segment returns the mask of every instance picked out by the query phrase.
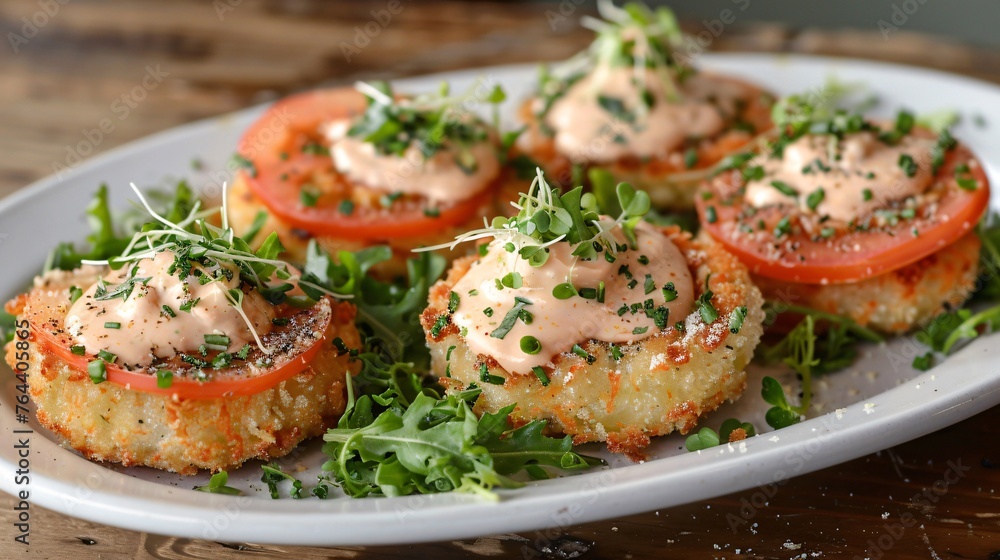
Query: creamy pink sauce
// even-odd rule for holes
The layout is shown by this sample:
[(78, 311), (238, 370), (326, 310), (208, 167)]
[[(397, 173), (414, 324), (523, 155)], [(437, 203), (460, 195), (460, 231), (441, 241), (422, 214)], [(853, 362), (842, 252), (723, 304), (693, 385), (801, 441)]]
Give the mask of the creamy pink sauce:
[[(739, 83), (721, 80), (706, 74), (696, 74), (686, 79), (674, 97), (654, 70), (646, 70), (644, 79), (648, 90), (655, 101), (646, 114), (642, 113), (641, 93), (633, 68), (600, 66), (571, 86), (564, 96), (556, 101), (547, 115), (547, 124), (555, 131), (554, 140), (558, 151), (576, 160), (611, 162), (627, 156), (640, 157), (664, 157), (676, 150), (688, 139), (712, 137), (720, 133), (727, 122), (719, 110), (734, 114), (738, 100), (747, 98), (748, 90)], [(609, 113), (599, 102), (599, 96), (621, 100), (627, 113), (637, 115), (636, 123), (630, 123)]]
[[(491, 242), (487, 254), (478, 260), (453, 288), (461, 300), (452, 318), (454, 324), (467, 330), (465, 340), (473, 352), (493, 357), (508, 372), (529, 373), (532, 367), (546, 365), (557, 355), (571, 350), (573, 345), (595, 340), (616, 343), (630, 343), (654, 335), (660, 331), (653, 320), (642, 312), (617, 315), (621, 306), (653, 300), (654, 307), (664, 306), (669, 309), (668, 328), (678, 321), (685, 321), (693, 306), (693, 281), (684, 256), (670, 240), (650, 225), (643, 223), (637, 227), (637, 248), (618, 253), (615, 262), (609, 264), (601, 252), (596, 260), (585, 261), (571, 255), (573, 248), (568, 242), (551, 245), (549, 259), (540, 267), (531, 267), (528, 262), (503, 248), (509, 239), (499, 238)], [(490, 336), (515, 304), (515, 296), (527, 299), (532, 303), (523, 308), (534, 316), (529, 325), (519, 319), (503, 339)], [(605, 303), (576, 296), (561, 300), (553, 296), (553, 287), (569, 281), (577, 288), (597, 288), (599, 281), (605, 281)], [(517, 289), (497, 289), (496, 280), (515, 270), (523, 276), (523, 286)], [(534, 336), (541, 344), (541, 351), (534, 355), (523, 352), (519, 344), (524, 336)], [(669, 282), (673, 282), (677, 297), (666, 303), (662, 288)], [(628, 277), (618, 271), (625, 264), (638, 284), (630, 290)], [(656, 288), (645, 294), (645, 277), (650, 274)], [(615, 235), (620, 244), (625, 242), (620, 228), (615, 228)], [(648, 257), (648, 264), (641, 264), (640, 256)], [(490, 317), (483, 312), (486, 308), (493, 309)]]
[[(846, 221), (865, 215), (883, 206), (889, 201), (901, 200), (925, 192), (932, 182), (931, 155), (935, 140), (910, 136), (903, 137), (897, 145), (888, 145), (882, 142), (871, 132), (861, 132), (846, 136), (835, 153), (840, 153), (840, 159), (830, 158), (830, 142), (832, 137), (827, 135), (805, 135), (784, 148), (783, 157), (779, 159), (761, 156), (750, 165), (761, 165), (766, 173), (763, 179), (747, 182), (744, 200), (756, 207), (778, 204), (796, 204), (805, 212), (813, 212), (808, 206), (808, 196), (822, 187), (823, 199), (813, 211), (818, 215)], [(902, 154), (910, 155), (917, 165), (917, 172), (910, 178), (898, 163)], [(797, 193), (796, 197), (787, 196), (772, 185), (772, 181), (782, 181)]]
[[(184, 281), (166, 271), (174, 261), (174, 254), (165, 250), (153, 258), (138, 261), (137, 278), (151, 277), (147, 284), (137, 283), (128, 299), (94, 300), (97, 283), (88, 288), (71, 307), (65, 319), (65, 329), (90, 355), (105, 350), (118, 356), (120, 364), (147, 366), (157, 358), (166, 358), (181, 352), (194, 352), (204, 343), (205, 334), (221, 334), (230, 337), (229, 351), (235, 352), (248, 343), (254, 344), (253, 335), (235, 307), (228, 302), (226, 291), (239, 287), (239, 275), (236, 271), (232, 280), (223, 279), (203, 285), (191, 274)], [(255, 290), (245, 294), (242, 308), (260, 335), (269, 331), (274, 313), (273, 308)], [(109, 290), (129, 277), (131, 265), (103, 276)], [(198, 299), (189, 311), (181, 311), (181, 305)], [(169, 306), (176, 316), (172, 317), (163, 310), (164, 305)], [(106, 323), (120, 323), (120, 329), (109, 328)]]
[[(446, 144), (429, 158), (425, 158), (418, 148), (412, 144), (401, 156), (377, 153), (373, 144), (346, 135), (350, 122), (337, 120), (326, 127), (326, 135), (330, 142), (330, 151), (336, 169), (352, 181), (373, 188), (424, 196), (437, 203), (467, 199), (486, 189), (499, 174), (500, 166), (495, 145), (490, 141), (479, 142), (466, 148)], [(473, 164), (461, 167), (457, 162), (460, 157)], [(459, 150), (467, 150), (464, 155)]]

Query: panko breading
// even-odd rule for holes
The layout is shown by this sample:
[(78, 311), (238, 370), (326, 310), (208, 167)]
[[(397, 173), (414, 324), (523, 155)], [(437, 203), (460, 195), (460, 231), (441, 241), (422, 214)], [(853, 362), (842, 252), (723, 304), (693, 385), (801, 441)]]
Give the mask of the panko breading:
[[(890, 334), (904, 333), (923, 326), (940, 313), (960, 307), (969, 297), (975, 288), (981, 244), (979, 236), (974, 230), (945, 248), (905, 267), (856, 282), (824, 285), (785, 282), (755, 275), (751, 276), (767, 300), (806, 307), (850, 318), (861, 325)], [(700, 238), (708, 237), (708, 233), (702, 233)]]
[[(204, 400), (186, 400), (134, 390), (109, 382), (94, 384), (87, 372), (76, 369), (55, 355), (46, 353), (36, 334), (31, 335), (27, 361), (28, 373), (29, 392), (40, 423), (90, 460), (118, 462), (126, 466), (142, 465), (192, 475), (200, 469), (220, 470), (234, 468), (251, 459), (268, 459), (283, 456), (305, 439), (322, 434), (336, 423), (345, 406), (347, 373), (358, 368), (328, 342), (338, 336), (349, 346), (358, 347), (361, 341), (354, 325), (355, 307), (348, 303), (320, 303), (331, 318), (316, 356), (304, 370), (273, 387), (256, 394)], [(37, 285), (33, 290), (62, 291), (69, 302), (69, 285), (84, 285), (97, 279), (93, 271), (76, 274), (64, 273), (54, 281)], [(7, 312), (24, 317), (32, 296), (29, 292), (8, 303)], [(15, 364), (15, 343), (6, 346), (6, 362)]]
[[(510, 374), (488, 356), (472, 354), (456, 326), (450, 323), (434, 338), (429, 329), (447, 309), (452, 288), (468, 271), (475, 257), (456, 260), (446, 278), (431, 287), (429, 306), (420, 318), (427, 334), (432, 357), (432, 370), (449, 389), (460, 389), (474, 382), (483, 389), (476, 405), (477, 412), (495, 411), (511, 403), (518, 403), (510, 418), (518, 425), (536, 419), (548, 420), (550, 430), (572, 435), (575, 443), (606, 441), (610, 450), (637, 457), (653, 436), (692, 430), (699, 417), (738, 397), (746, 385), (745, 369), (762, 334), (763, 313), (761, 292), (751, 283), (746, 267), (716, 244), (697, 241), (673, 227), (663, 230), (684, 254), (695, 282), (696, 297), (702, 294), (710, 274), (710, 287), (714, 294), (711, 300), (720, 318), (706, 326), (696, 309), (684, 321), (684, 333), (673, 327), (632, 344), (618, 346), (624, 355), (615, 362), (608, 343), (596, 341), (581, 342), (581, 347), (596, 358), (592, 364), (570, 352), (557, 355), (545, 371), (550, 382), (546, 387), (534, 374)], [(732, 314), (743, 305), (749, 310), (737, 334), (729, 329)], [(486, 363), (490, 374), (505, 378), (503, 386), (480, 382), (480, 365)]]

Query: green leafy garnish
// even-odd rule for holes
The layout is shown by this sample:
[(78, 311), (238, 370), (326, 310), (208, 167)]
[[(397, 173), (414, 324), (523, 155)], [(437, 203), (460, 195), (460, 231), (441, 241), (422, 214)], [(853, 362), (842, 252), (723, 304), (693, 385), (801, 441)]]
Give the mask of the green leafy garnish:
[[(883, 337), (875, 332), (859, 325), (851, 319), (795, 305), (768, 304), (769, 312), (789, 312), (804, 315), (803, 319), (777, 343), (771, 346), (761, 345), (756, 352), (765, 364), (783, 363), (789, 366), (800, 376), (802, 384), (802, 397), (799, 406), (788, 405), (779, 383), (771, 377), (765, 378), (762, 393), (765, 401), (772, 405), (766, 416), (769, 425), (778, 428), (795, 423), (808, 411), (812, 396), (812, 374), (837, 371), (852, 364), (857, 354), (856, 345), (858, 341), (883, 342)], [(829, 323), (824, 337), (817, 336), (815, 327), (817, 320)]]
[(195, 486), (194, 490), (203, 492), (230, 495), (242, 495), (242, 491), (233, 487), (227, 486), (228, 478), (228, 473), (225, 471), (220, 471), (211, 476), (209, 484), (202, 486)]
[[(685, 446), (688, 451), (697, 451), (720, 445), (722, 443), (728, 443), (734, 441), (739, 441), (756, 435), (756, 431), (754, 427), (751, 423), (741, 421), (734, 418), (729, 418), (723, 422), (718, 433), (710, 427), (703, 427), (695, 434), (688, 437), (685, 442)], [(743, 432), (737, 436), (735, 440), (730, 437), (739, 430)]]
[(367, 273), (374, 265), (392, 258), (392, 250), (386, 246), (376, 246), (355, 252), (339, 251), (335, 261), (315, 240), (310, 240), (307, 250), (307, 258), (299, 285), (310, 298), (317, 299), (325, 294), (350, 297), (357, 307), (360, 326), (384, 349), (401, 360), (424, 366), (429, 363), (429, 354), (423, 342), (425, 336), (417, 318), (426, 305), (429, 287), (444, 273), (445, 258), (433, 253), (422, 253), (407, 262), (407, 276), (405, 284), (398, 282), (382, 282)]
[[(472, 145), (490, 140), (490, 128), (484, 122), (462, 109), (464, 100), (474, 97), (471, 93), (467, 95), (450, 97), (446, 88), (437, 94), (425, 94), (407, 98), (400, 98), (395, 95), (387, 82), (380, 81), (370, 83), (358, 82), (355, 87), (369, 99), (367, 109), (348, 131), (347, 135), (372, 144), (379, 153), (396, 155), (402, 157), (407, 149), (412, 146), (416, 147), (425, 158), (429, 158), (445, 147), (456, 152), (456, 163), (463, 165)], [(506, 98), (500, 86), (494, 86), (483, 101), (496, 106)]]
[[(532, 266), (542, 266), (546, 260), (538, 255), (546, 255), (544, 249), (553, 243), (566, 242), (573, 246), (572, 254), (580, 259), (598, 259), (598, 249), (606, 255), (616, 255), (621, 247), (612, 232), (618, 226), (631, 246), (636, 245), (635, 229), (650, 207), (650, 199), (645, 192), (636, 190), (626, 183), (619, 183), (616, 188), (617, 206), (622, 209), (616, 219), (602, 218), (597, 198), (591, 194), (582, 194), (582, 186), (561, 194), (550, 186), (539, 168), (527, 194), (523, 195), (515, 206), (519, 211), (515, 216), (507, 218), (500, 216), (493, 218), (490, 226), (460, 235), (452, 242), (419, 249), (423, 251), (453, 247), (463, 242), (491, 238), (510, 249)], [(496, 281), (503, 287), (519, 287), (520, 275), (513, 271)]]
[(280, 495), (278, 488), (278, 484), (286, 480), (291, 481), (292, 485), (289, 495), (294, 499), (299, 499), (303, 497), (302, 494), (303, 487), (302, 482), (283, 471), (274, 463), (261, 466), (263, 473), (261, 479), (268, 487), (270, 495), (272, 499), (278, 499)]

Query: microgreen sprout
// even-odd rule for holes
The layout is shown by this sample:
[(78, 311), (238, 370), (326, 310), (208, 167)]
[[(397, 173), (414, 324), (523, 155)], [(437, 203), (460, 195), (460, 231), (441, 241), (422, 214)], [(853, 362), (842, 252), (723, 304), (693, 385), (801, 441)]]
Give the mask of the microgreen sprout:
[[(513, 252), (532, 266), (542, 266), (546, 261), (548, 247), (564, 241), (573, 245), (572, 255), (577, 258), (591, 260), (598, 258), (598, 249), (606, 254), (615, 255), (623, 247), (613, 233), (618, 227), (630, 245), (636, 244), (635, 229), (651, 206), (648, 194), (636, 190), (627, 183), (619, 183), (616, 189), (618, 207), (622, 210), (616, 218), (600, 215), (597, 198), (590, 194), (583, 194), (580, 187), (561, 194), (547, 182), (541, 169), (536, 167), (536, 175), (526, 194), (522, 193), (518, 202), (511, 204), (519, 213), (509, 218), (499, 216), (488, 222), (484, 220), (484, 227), (461, 234), (451, 242), (414, 250), (428, 251), (446, 248), (453, 249), (461, 243), (491, 238), (500, 246), (513, 246)], [(514, 287), (520, 275), (512, 270), (510, 279), (500, 281), (501, 287)], [(567, 285), (560, 289), (560, 293), (573, 289), (571, 279), (567, 279)]]
[[(274, 232), (265, 239), (257, 251), (253, 251), (245, 240), (237, 236), (229, 225), (226, 185), (223, 185), (223, 205), (218, 209), (202, 210), (200, 201), (195, 201), (185, 215), (169, 219), (156, 211), (136, 185), (131, 186), (143, 208), (153, 220), (133, 235), (119, 255), (103, 259), (81, 259), (81, 264), (108, 266), (115, 270), (130, 266), (128, 277), (118, 285), (108, 286), (102, 282), (96, 290), (95, 299), (104, 300), (117, 298), (128, 299), (138, 285), (147, 283), (151, 278), (138, 276), (140, 261), (154, 258), (162, 252), (171, 251), (175, 260), (167, 271), (183, 280), (191, 275), (198, 276), (200, 283), (218, 282), (239, 277), (241, 283), (255, 289), (271, 303), (276, 304), (285, 301), (285, 292), (291, 289), (293, 282), (303, 283), (284, 262), (276, 257), (285, 250)], [(257, 346), (263, 353), (270, 354), (271, 350), (265, 346), (252, 322), (242, 308), (245, 292), (239, 288), (231, 288), (225, 291), (227, 299), (240, 315), (254, 338)], [(197, 304), (197, 300), (189, 300), (180, 306), (180, 310), (188, 312)], [(208, 223), (207, 218), (219, 212), (221, 227)], [(327, 290), (323, 293), (346, 299), (352, 295), (335, 293)], [(177, 314), (171, 309), (165, 307), (164, 312), (172, 316)], [(318, 291), (324, 291), (321, 286), (312, 286)]]

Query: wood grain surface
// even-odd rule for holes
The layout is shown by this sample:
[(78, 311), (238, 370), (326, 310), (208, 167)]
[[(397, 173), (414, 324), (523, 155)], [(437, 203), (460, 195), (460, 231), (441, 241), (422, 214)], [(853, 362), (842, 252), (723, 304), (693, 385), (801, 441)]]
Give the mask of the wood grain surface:
[[(499, 3), (387, 0), (345, 2), (237, 0), (150, 2), (41, 0), (0, 3), (0, 27), (7, 42), (0, 51), (0, 196), (121, 144), (182, 123), (230, 111), (305, 88), (369, 77), (393, 77), (494, 64), (561, 59), (585, 46), (591, 34), (576, 28), (575, 18), (591, 9), (569, 0), (559, 3)], [(13, 498), (0, 495), (0, 558), (91, 559), (219, 559), (288, 557), (303, 558), (495, 557), (530, 558), (785, 558), (1000, 559), (1000, 406), (969, 420), (905, 445), (794, 479), (777, 488), (760, 488), (678, 508), (555, 530), (413, 546), (321, 548), (220, 543), (163, 537), (88, 523), (33, 506), (30, 547), (13, 542)], [(903, 27), (886, 40), (877, 28), (827, 31), (754, 23), (750, 10), (710, 39), (712, 50), (814, 53), (879, 59), (944, 69), (1000, 83), (1000, 53), (910, 33)], [(397, 5), (386, 25), (378, 24), (378, 14)], [(685, 22), (689, 32), (705, 31), (704, 22)], [(106, 118), (114, 125), (111, 132), (93, 133)]]

